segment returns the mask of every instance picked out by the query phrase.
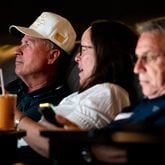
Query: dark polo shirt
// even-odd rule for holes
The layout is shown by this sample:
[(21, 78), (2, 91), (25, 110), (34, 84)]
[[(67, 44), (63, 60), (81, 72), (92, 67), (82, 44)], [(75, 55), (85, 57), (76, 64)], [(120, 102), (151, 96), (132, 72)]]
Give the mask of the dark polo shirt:
[(6, 86), (6, 91), (7, 89), (10, 93), (14, 93), (17, 94), (17, 108), (28, 116), (32, 119), (36, 121), (39, 121), (41, 117), (41, 115), (39, 111), (38, 112), (39, 104), (42, 103), (48, 102), (56, 105), (58, 105), (60, 101), (71, 93), (71, 91), (67, 86), (56, 81), (52, 82), (48, 85), (42, 88), (37, 90), (30, 93), (27, 92), (27, 86), (19, 79), (17, 79), (13, 81)]

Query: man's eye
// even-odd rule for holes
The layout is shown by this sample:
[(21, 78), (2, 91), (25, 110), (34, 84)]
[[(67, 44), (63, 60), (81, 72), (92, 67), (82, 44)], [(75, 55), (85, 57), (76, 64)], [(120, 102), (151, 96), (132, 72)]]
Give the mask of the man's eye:
[(147, 56), (142, 56), (142, 60), (147, 62), (149, 59), (149, 57)]
[(146, 55), (141, 57), (141, 61), (142, 59), (145, 63), (149, 63), (156, 60), (160, 55), (160, 54), (156, 55), (149, 55), (151, 56), (147, 55), (149, 56)]

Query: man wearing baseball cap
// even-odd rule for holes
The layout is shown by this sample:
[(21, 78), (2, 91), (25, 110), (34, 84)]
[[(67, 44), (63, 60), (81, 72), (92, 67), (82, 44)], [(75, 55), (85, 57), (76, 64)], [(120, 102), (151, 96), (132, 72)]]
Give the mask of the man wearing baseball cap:
[(43, 12), (29, 27), (25, 27), (13, 25), (9, 26), (9, 32), (16, 35), (22, 35), (21, 44), (16, 48), (15, 55), (16, 56), (15, 63), (15, 72), (18, 78), (7, 85), (6, 88), (10, 93), (15, 93), (18, 95), (17, 104), (17, 108), (25, 114), (34, 120), (39, 122), (41, 115), (38, 111), (38, 107), (40, 103), (48, 102), (57, 105), (61, 100), (63, 98), (70, 94), (70, 90), (64, 82), (65, 75), (67, 64), (69, 61), (69, 55), (74, 47), (76, 38), (76, 33), (70, 22), (65, 18), (57, 14), (50, 12)]

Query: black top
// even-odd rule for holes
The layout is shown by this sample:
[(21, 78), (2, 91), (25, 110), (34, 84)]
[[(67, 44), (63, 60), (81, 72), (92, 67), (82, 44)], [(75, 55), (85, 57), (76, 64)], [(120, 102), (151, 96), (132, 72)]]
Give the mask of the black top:
[(48, 85), (42, 88), (32, 92), (28, 93), (27, 90), (27, 86), (19, 79), (17, 79), (11, 82), (6, 86), (6, 90), (10, 92), (11, 93), (17, 94), (17, 108), (24, 113), (33, 120), (38, 121), (40, 120), (41, 116), (40, 112), (38, 110), (39, 107), (38, 107), (40, 103), (44, 103), (47, 102), (51, 103), (55, 105), (58, 105), (61, 100), (72, 92), (70, 90), (67, 86), (68, 85), (64, 85), (56, 81), (55, 83), (55, 81)]

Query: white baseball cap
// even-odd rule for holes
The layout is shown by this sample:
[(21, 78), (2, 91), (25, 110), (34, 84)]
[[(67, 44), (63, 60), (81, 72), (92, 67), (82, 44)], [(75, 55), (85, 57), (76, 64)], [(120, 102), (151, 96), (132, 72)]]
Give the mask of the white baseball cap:
[(14, 28), (15, 29), (24, 34), (32, 37), (44, 39), (48, 39), (57, 45), (65, 51), (65, 52), (70, 53), (74, 47), (76, 39), (76, 33), (70, 22), (65, 18), (64, 18), (61, 16), (51, 12), (43, 12), (33, 23), (30, 27), (25, 27), (13, 25), (12, 24), (9, 28), (9, 32), (13, 33), (12, 32)]

